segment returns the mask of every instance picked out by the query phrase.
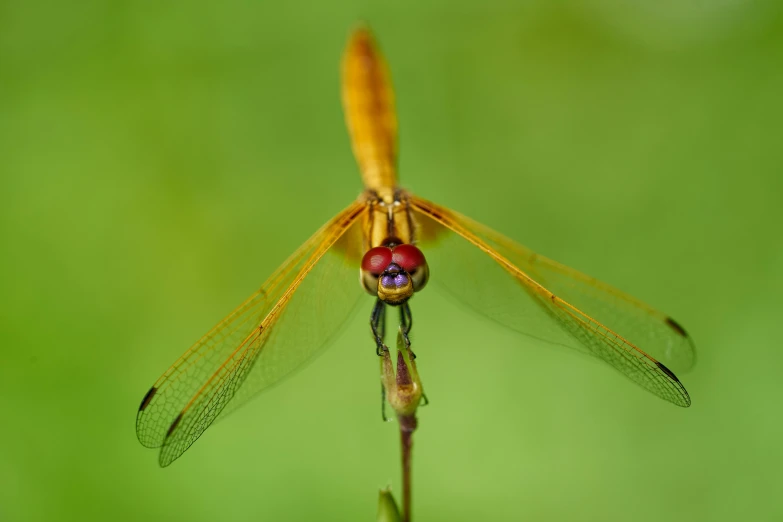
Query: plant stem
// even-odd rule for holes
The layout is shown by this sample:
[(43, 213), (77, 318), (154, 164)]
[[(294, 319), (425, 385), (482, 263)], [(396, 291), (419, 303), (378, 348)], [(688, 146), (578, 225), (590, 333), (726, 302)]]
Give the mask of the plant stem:
[(413, 442), (412, 436), (417, 427), (417, 421), (415, 413), (423, 397), (423, 390), (409, 342), (401, 327), (397, 337), (397, 370), (395, 375), (389, 351), (385, 346), (382, 354), (381, 365), (381, 380), (386, 397), (396, 412), (400, 431), (402, 466), (402, 521), (411, 522), (411, 459)]
[(398, 420), (400, 428), (401, 442), (402, 470), (402, 518), (403, 522), (410, 522), (411, 518), (411, 458), (413, 442), (412, 436), (417, 426), (417, 420), (414, 413), (409, 415), (399, 415)]

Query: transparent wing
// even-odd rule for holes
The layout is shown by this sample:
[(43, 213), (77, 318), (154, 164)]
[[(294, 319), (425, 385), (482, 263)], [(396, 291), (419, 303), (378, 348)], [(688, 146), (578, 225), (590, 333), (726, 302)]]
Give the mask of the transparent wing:
[(541, 256), (482, 225), (459, 214), (412, 195), (410, 201), (420, 228), (424, 251), (431, 269), (432, 277), (456, 297), (486, 316), (510, 328), (539, 339), (576, 348), (602, 359), (643, 387), (662, 398), (683, 407), (691, 405), (688, 393), (668, 365), (682, 371), (693, 365), (695, 354), (693, 342), (682, 327), (669, 317), (610, 286)]
[(237, 408), (257, 393), (277, 382), (308, 361), (339, 329), (363, 293), (357, 281), (360, 252), (364, 205), (357, 202), (348, 207), (320, 229), (287, 260), (264, 284), (260, 289), (183, 354), (158, 380), (144, 397), (138, 411), (136, 427), (139, 441), (149, 448), (161, 447), (159, 461), (161, 466), (167, 466), (182, 454), (218, 418)]

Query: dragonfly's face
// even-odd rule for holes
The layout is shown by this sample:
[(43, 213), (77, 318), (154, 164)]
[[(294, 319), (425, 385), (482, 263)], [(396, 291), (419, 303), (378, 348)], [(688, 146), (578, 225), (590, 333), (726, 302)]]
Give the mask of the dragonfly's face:
[(361, 280), (366, 291), (391, 305), (399, 305), (408, 300), (415, 292), (420, 290), (426, 285), (429, 275), (428, 265), (422, 252), (412, 244), (402, 244), (391, 247), (382, 246), (370, 249), (363, 257), (361, 267)]

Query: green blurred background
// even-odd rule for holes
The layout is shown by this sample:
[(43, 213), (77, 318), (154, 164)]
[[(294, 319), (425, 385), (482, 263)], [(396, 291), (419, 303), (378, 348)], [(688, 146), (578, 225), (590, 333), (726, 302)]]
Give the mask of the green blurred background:
[(108, 520), (373, 520), (378, 488), (390, 484), (399, 492), (398, 432), (379, 420), (378, 365), (362, 311), (317, 361), (214, 427), (172, 467), (163, 470), (134, 437), (135, 410), (151, 383), (190, 344), (255, 289), (311, 233), (358, 194), (361, 187), (344, 128), (339, 98), (339, 58), (348, 33), (357, 19), (370, 21), (390, 62), (398, 95), (402, 183), (412, 190), (488, 224), (540, 252), (622, 288), (678, 318), (697, 341), (699, 359), (694, 371), (681, 376), (694, 401), (686, 411), (656, 398), (600, 362), (507, 332), (432, 289), (416, 299), (416, 351), (431, 405), (422, 411), (414, 449), (414, 519), (418, 520), (780, 520), (783, 421), (781, 420), (783, 217), (783, 10), (776, 0), (516, 2), (206, 2), (4, 2), (0, 12), (0, 521)]

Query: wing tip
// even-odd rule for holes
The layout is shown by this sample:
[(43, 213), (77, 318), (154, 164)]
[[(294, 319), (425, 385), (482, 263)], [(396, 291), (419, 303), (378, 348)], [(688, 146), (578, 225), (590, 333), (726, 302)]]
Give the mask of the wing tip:
[(156, 393), (159, 388), (152, 386), (145, 395), (140, 404), (138, 411), (141, 412), (145, 410), (149, 405)]
[(665, 320), (666, 324), (679, 335), (685, 338), (691, 338), (687, 332), (682, 325), (669, 316), (667, 316)]
[(160, 468), (165, 468), (172, 464), (178, 457), (177, 455), (173, 458), (161, 449), (158, 460), (158, 464)]
[(690, 348), (691, 352), (686, 360), (681, 361), (681, 364), (677, 367), (682, 371), (686, 371), (691, 368), (692, 368), (696, 361), (696, 348), (694, 340), (688, 333), (683, 326), (671, 317), (667, 316), (665, 319), (665, 323), (669, 328), (686, 341)]
[(660, 369), (671, 379), (678, 383), (680, 383), (679, 379), (676, 376), (671, 370), (662, 363), (658, 361), (655, 361), (655, 362), (659, 369)]
[(180, 412), (169, 427), (165, 438), (168, 439), (174, 432), (179, 425), (182, 419), (183, 415), (184, 412)]
[(184, 415), (184, 411), (181, 411), (175, 418), (169, 427), (167, 431), (159, 453), (158, 463), (161, 468), (164, 468), (168, 466), (178, 458), (185, 451), (172, 452), (170, 442), (171, 437), (180, 424)]
[(667, 367), (662, 363), (656, 360), (655, 363), (660, 370), (670, 379), (675, 383), (679, 396), (680, 401), (671, 401), (676, 405), (687, 408), (691, 406), (691, 400), (689, 394), (675, 374)]
[(155, 396), (158, 390), (157, 386), (152, 386), (147, 392), (143, 398), (137, 411), (136, 422), (136, 434), (139, 441), (144, 447), (151, 448), (155, 448), (159, 447), (163, 444), (150, 439), (150, 434), (148, 430), (148, 416), (143, 414)]
[(162, 450), (159, 455), (158, 463), (160, 468), (165, 468), (172, 464), (179, 456), (172, 458)]
[(678, 406), (684, 408), (688, 408), (692, 405), (691, 399), (687, 391), (682, 386), (680, 389), (681, 395), (680, 393), (681, 402), (674, 403)]

